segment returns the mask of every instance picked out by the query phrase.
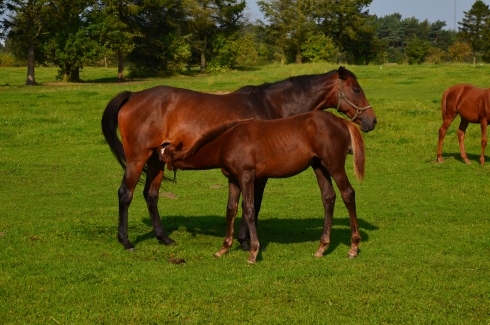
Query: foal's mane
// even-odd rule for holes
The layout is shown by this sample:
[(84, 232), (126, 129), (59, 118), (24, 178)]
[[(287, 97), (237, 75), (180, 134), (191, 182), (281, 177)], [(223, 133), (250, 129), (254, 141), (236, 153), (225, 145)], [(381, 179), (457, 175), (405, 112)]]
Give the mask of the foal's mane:
[(206, 144), (237, 125), (252, 119), (253, 118), (244, 119), (235, 121), (227, 122), (211, 129), (206, 132), (199, 138), (188, 148), (184, 150), (176, 152), (173, 158), (174, 160), (181, 159), (185, 159), (195, 154)]

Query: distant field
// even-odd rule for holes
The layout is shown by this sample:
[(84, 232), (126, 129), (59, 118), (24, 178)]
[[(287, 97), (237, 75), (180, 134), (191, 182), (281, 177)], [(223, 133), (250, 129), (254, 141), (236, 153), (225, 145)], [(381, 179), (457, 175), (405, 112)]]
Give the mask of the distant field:
[[(361, 185), (353, 175), (351, 156), (347, 162), (347, 172), (355, 189), (362, 240), (358, 259), (347, 260), (350, 237), (348, 214), (341, 200), (337, 198), (331, 245), (322, 259), (313, 258), (322, 230), (323, 210), (315, 178), (310, 169), (290, 179), (269, 180), (258, 225), (259, 238), (267, 249), (260, 254), (256, 265), (246, 263), (248, 253), (241, 251), (237, 241), (228, 254), (218, 259), (213, 257), (225, 234), (226, 180), (218, 170), (178, 172), (177, 183), (163, 182), (159, 204), (165, 229), (178, 244), (168, 248), (155, 240), (140, 185), (129, 211), (129, 237), (136, 246), (135, 253), (126, 252), (116, 239), (118, 207), (117, 192), (123, 173), (101, 135), (100, 121), (103, 110), (111, 98), (124, 89), (135, 91), (162, 84), (215, 93), (231, 91), (245, 85), (271, 82), (302, 74), (322, 73), (339, 67), (325, 64), (267, 65), (253, 71), (234, 71), (230, 73), (135, 80), (117, 84), (115, 69), (87, 68), (80, 73), (84, 83), (70, 84), (55, 82), (56, 68), (36, 68), (37, 87), (25, 87), (26, 68), (0, 68), (0, 294), (0, 323), (5, 324), (151, 324), (255, 323), (269, 324), (490, 324), (490, 147), (487, 151), (485, 167), (479, 167), (481, 133), (478, 125), (470, 125), (465, 139), (471, 166), (460, 160), (456, 134), (459, 116), (449, 130), (444, 145), (444, 164), (435, 163), (438, 131), (441, 124), (440, 101), (445, 88), (460, 83), (471, 83), (481, 87), (490, 87), (490, 65), (346, 66), (356, 75), (379, 119), (375, 131), (364, 134), (367, 155), (365, 180)], [(185, 259), (185, 264), (175, 265), (166, 261), (175, 258)]]

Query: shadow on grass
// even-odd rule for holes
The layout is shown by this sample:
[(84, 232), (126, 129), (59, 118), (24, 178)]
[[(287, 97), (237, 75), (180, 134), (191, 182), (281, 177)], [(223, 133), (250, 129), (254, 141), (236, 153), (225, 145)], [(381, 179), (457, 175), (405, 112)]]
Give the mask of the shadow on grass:
[[(449, 159), (455, 159), (461, 163), (465, 163), (461, 156), (460, 152), (455, 152), (457, 153), (446, 153), (442, 155), (444, 160)], [(467, 153), (467, 156), (471, 163), (475, 163), (479, 164), (479, 163), (481, 152), (478, 154)], [(486, 163), (490, 162), (490, 158), (486, 155), (484, 156), (485, 160), (485, 164)]]
[[(323, 218), (289, 219), (272, 218), (258, 221), (258, 233), (262, 248), (266, 248), (270, 242), (285, 244), (299, 243), (315, 241), (319, 243), (323, 227)], [(226, 227), (226, 219), (222, 216), (167, 216), (163, 221), (165, 231), (171, 238), (172, 232), (184, 229), (193, 236), (200, 235), (214, 236), (224, 238)], [(339, 245), (345, 245), (350, 246), (351, 238), (350, 222), (348, 218), (334, 218), (331, 233), (331, 242), (325, 254), (327, 255), (336, 249)], [(373, 231), (378, 229), (378, 227), (361, 219), (358, 219), (359, 229), (361, 236), (361, 242), (367, 242), (369, 239), (369, 231)], [(151, 231), (147, 233), (139, 236), (134, 241), (135, 246), (141, 242), (155, 239), (154, 232)], [(236, 241), (236, 237), (240, 223), (241, 218), (235, 218), (235, 236), (234, 249), (238, 249), (239, 245)], [(147, 226), (151, 227), (151, 221), (148, 217), (142, 220)]]

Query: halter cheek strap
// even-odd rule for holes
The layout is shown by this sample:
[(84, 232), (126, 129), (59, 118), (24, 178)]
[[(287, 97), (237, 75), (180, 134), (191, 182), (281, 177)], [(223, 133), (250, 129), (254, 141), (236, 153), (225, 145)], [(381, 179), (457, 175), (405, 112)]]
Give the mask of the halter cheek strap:
[(342, 90), (342, 79), (338, 79), (340, 80), (340, 86), (339, 99), (337, 107), (337, 111), (341, 113), (346, 115), (345, 113), (340, 111), (340, 107), (342, 99), (344, 100), (354, 108), (356, 109), (356, 114), (351, 119), (351, 121), (353, 121), (358, 118), (360, 114), (366, 110), (371, 108), (372, 110), (372, 106), (371, 105), (361, 108), (356, 105), (351, 101), (347, 98), (345, 96)]

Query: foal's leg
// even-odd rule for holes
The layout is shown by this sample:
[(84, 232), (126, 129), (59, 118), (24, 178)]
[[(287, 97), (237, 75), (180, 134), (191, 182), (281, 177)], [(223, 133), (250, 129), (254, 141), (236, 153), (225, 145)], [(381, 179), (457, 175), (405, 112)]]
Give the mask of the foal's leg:
[(250, 263), (255, 263), (258, 252), (260, 246), (257, 234), (255, 223), (254, 189), (255, 176), (254, 172), (244, 172), (238, 179), (242, 191), (243, 201), (242, 208), (243, 206), (242, 216), (246, 221), (248, 226), (250, 237), (250, 255), (248, 261)]
[(468, 120), (467, 120), (462, 117), (461, 116), (461, 121), (457, 132), (458, 140), (460, 149), (461, 157), (465, 162), (466, 164), (470, 164), (471, 163), (467, 157), (464, 144), (465, 133), (468, 125), (469, 124)]
[(163, 228), (157, 205), (159, 196), (159, 191), (161, 184), (163, 176), (163, 167), (156, 157), (155, 155), (150, 157), (147, 163), (148, 170), (147, 175), (144, 191), (143, 192), (146, 202), (150, 216), (155, 233), (156, 238), (161, 241), (166, 245), (170, 245), (175, 243), (175, 241), (169, 238), (166, 234)]
[(355, 192), (348, 179), (344, 168), (340, 168), (338, 172), (332, 173), (332, 177), (333, 177), (341, 193), (342, 198), (345, 205), (348, 211), (350, 220), (351, 232), (351, 247), (348, 254), (348, 257), (351, 258), (357, 257), (358, 251), (359, 243), (361, 239), (358, 227), (355, 198)]
[(125, 173), (123, 177), (122, 183), (118, 191), (119, 205), (119, 215), (118, 234), (118, 238), (119, 242), (123, 245), (125, 249), (133, 251), (134, 247), (129, 241), (127, 229), (128, 229), (128, 210), (132, 200), (135, 187), (136, 187), (144, 165), (144, 162), (128, 162), (126, 168)]
[(485, 148), (487, 144), (487, 132), (486, 134), (488, 122), (486, 118), (484, 117), (485, 118), (481, 119), (481, 128), (482, 136), (481, 145), (482, 149), (481, 153), (480, 162), (481, 166), (483, 166), (485, 161), (485, 155), (484, 157)]
[(454, 119), (457, 115), (457, 113), (449, 112), (447, 112), (445, 117), (444, 115), (443, 119), (443, 123), (440, 128), (439, 131), (438, 149), (437, 152), (437, 161), (439, 162), (443, 162), (442, 153), (443, 140), (447, 132), (447, 130)]
[(234, 226), (234, 219), (237, 213), (239, 197), (240, 197), (240, 189), (238, 184), (236, 180), (228, 179), (229, 187), (229, 193), (227, 209), (226, 214), (226, 219), (227, 223), (225, 239), (224, 239), (222, 248), (217, 252), (215, 253), (214, 257), (219, 257), (227, 252), (232, 245), (233, 240)]
[[(266, 184), (268, 179), (266, 178), (262, 178), (260, 179), (256, 179), (254, 187), (254, 196), (255, 218), (255, 224), (257, 228), (258, 217), (261, 207), (261, 205)], [(237, 240), (238, 239), (240, 243), (243, 250), (247, 251), (250, 249), (247, 241), (247, 237), (249, 237), (249, 233), (247, 224), (246, 220), (242, 217)]]
[(315, 163), (312, 165), (313, 171), (314, 170), (321, 193), (322, 203), (324, 207), (324, 219), (323, 232), (320, 241), (320, 245), (317, 251), (314, 255), (316, 257), (322, 257), (325, 251), (330, 243), (330, 236), (336, 195), (331, 183), (331, 179), (329, 174), (327, 170), (321, 164)]

